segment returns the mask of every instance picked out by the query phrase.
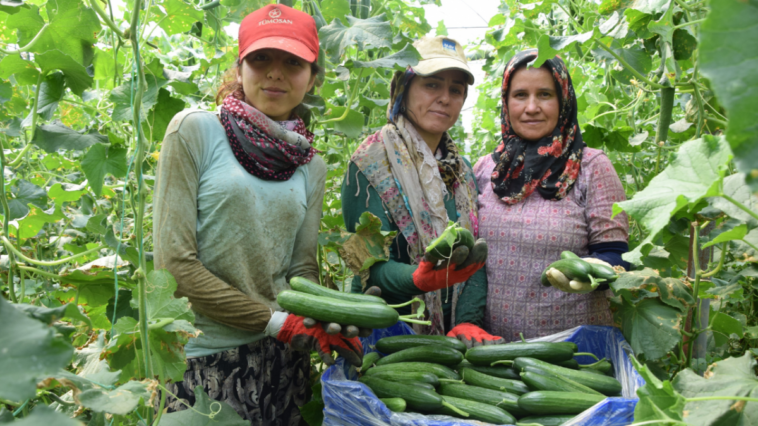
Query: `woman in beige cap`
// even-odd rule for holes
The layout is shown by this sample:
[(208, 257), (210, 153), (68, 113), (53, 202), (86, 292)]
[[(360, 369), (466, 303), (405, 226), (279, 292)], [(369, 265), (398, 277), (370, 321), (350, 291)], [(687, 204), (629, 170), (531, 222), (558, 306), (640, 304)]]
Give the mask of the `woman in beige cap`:
[(457, 121), (467, 94), (468, 86), (475, 81), (459, 42), (445, 37), (423, 38), (413, 44), (422, 56), (418, 64), (395, 74), (391, 86), (386, 125), (379, 131), (365, 139), (352, 156), (342, 189), (342, 207), (347, 230), (353, 232), (362, 213), (368, 211), (381, 218), (383, 231), (398, 231), (397, 236), (390, 248), (390, 261), (373, 264), (364, 283), (356, 275), (351, 290), (357, 292), (368, 286), (379, 286), (387, 303), (398, 304), (423, 294), (431, 326), (416, 326), (416, 333), (457, 337), (469, 346), (502, 342), (501, 338), (487, 334), (481, 328), (487, 293), (487, 276), (484, 269), (487, 253), (486, 243), (480, 239), (470, 251), (464, 247), (455, 250), (449, 261), (431, 262), (424, 258), (425, 248), (442, 233), (449, 221), (456, 222), (478, 236), (477, 187), (470, 163), (460, 155), (457, 147), (447, 132)]

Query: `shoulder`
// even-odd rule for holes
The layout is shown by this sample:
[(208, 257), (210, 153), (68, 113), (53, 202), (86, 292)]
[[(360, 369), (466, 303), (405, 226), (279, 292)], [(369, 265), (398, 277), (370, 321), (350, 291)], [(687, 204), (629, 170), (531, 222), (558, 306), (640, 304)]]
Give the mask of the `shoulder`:
[(381, 129), (365, 138), (352, 155), (351, 158), (351, 162), (358, 162), (366, 159), (373, 154), (377, 152), (385, 152), (382, 135), (382, 131)]
[(315, 153), (310, 162), (304, 167), (307, 172), (309, 181), (311, 180), (324, 182), (326, 177), (327, 171), (327, 167), (325, 162), (322, 157)]
[(213, 112), (197, 109), (187, 109), (178, 113), (173, 117), (166, 130), (166, 135), (174, 133), (179, 133), (183, 136), (194, 136), (210, 132), (224, 132), (223, 127), (220, 122), (217, 115)]
[(474, 173), (477, 179), (481, 178), (483, 176), (489, 177), (490, 176), (495, 165), (491, 155), (488, 154), (478, 159), (473, 168)]
[(585, 147), (582, 153), (582, 167), (590, 167), (592, 168), (611, 164), (610, 160), (607, 156), (602, 150), (593, 148)]

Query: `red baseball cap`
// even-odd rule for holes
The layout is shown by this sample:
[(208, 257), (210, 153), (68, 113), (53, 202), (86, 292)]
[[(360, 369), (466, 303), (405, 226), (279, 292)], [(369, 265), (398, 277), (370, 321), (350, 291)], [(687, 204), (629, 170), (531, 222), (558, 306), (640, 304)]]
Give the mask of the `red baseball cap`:
[(253, 51), (269, 48), (283, 50), (299, 57), (308, 62), (315, 62), (318, 56), (319, 48), (319, 41), (315, 21), (311, 16), (303, 12), (281, 4), (271, 4), (259, 9), (248, 15), (243, 19), (239, 31), (238, 43), (240, 60)]

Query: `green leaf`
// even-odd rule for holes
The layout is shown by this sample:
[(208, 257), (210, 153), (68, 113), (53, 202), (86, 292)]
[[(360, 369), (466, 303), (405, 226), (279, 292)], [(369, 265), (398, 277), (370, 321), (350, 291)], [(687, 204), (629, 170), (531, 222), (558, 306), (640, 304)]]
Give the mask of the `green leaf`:
[(130, 381), (112, 390), (108, 390), (98, 387), (81, 392), (77, 397), (80, 404), (85, 407), (97, 412), (104, 412), (119, 415), (125, 415), (131, 412), (139, 406), (141, 400), (149, 403), (151, 395), (146, 386), (146, 384), (134, 381)]
[(660, 35), (661, 39), (670, 45), (673, 43), (673, 38), (674, 28), (673, 17), (674, 7), (669, 7), (662, 17), (657, 21), (650, 22), (648, 25), (648, 30), (652, 32)]
[(445, 25), (443, 20), (439, 20), (437, 26), (435, 30), (435, 34), (438, 36), (448, 36), (448, 31)]
[[(727, 139), (735, 155), (735, 161), (741, 171), (749, 174), (758, 167), (758, 52), (751, 40), (758, 39), (758, 0), (720, 0), (712, 3), (706, 20), (701, 26), (699, 55), (702, 74), (710, 79), (712, 87), (719, 101), (728, 111)], [(758, 179), (752, 178), (751, 186), (758, 184)]]
[(47, 196), (54, 201), (56, 206), (61, 206), (65, 202), (74, 202), (79, 200), (83, 195), (87, 193), (86, 189), (76, 190), (72, 190), (68, 191), (64, 189), (62, 184), (57, 183), (52, 186), (48, 192)]
[[(109, 99), (114, 102), (113, 117), (113, 121), (132, 120), (133, 115), (132, 110), (133, 97), (131, 81), (128, 81), (111, 91)], [(147, 120), (147, 112), (158, 102), (158, 93), (160, 88), (166, 85), (169, 82), (162, 77), (163, 73), (161, 69), (160, 78), (156, 75), (146, 75), (147, 89), (143, 95), (141, 113), (141, 121)]]
[(634, 416), (635, 422), (641, 422), (657, 420), (672, 420), (681, 421), (683, 416), (683, 411), (685, 404), (685, 398), (677, 392), (668, 380), (662, 382), (652, 373), (648, 367), (642, 364), (633, 356), (630, 357), (635, 369), (645, 380), (645, 384), (636, 391), (640, 401), (635, 406)]
[(679, 279), (667, 277), (661, 277), (655, 270), (648, 268), (642, 270), (622, 273), (610, 286), (614, 293), (623, 297), (629, 302), (634, 303), (646, 298), (659, 298), (664, 303), (678, 310), (683, 313), (694, 303), (694, 299), (688, 287)]
[(123, 148), (109, 147), (102, 144), (96, 144), (89, 149), (82, 162), (81, 167), (88, 180), (90, 186), (96, 195), (101, 195), (103, 181), (106, 173), (110, 173), (115, 177), (125, 177), (127, 170), (127, 165), (126, 156), (127, 150)]
[(652, 360), (662, 358), (682, 340), (680, 331), (683, 324), (683, 317), (680, 310), (671, 307), (656, 299), (647, 298), (635, 304), (631, 304), (625, 298), (620, 298), (620, 304), (617, 300), (611, 299), (616, 323), (621, 325), (622, 333), (631, 346), (637, 356), (644, 355), (647, 360)]
[(85, 67), (68, 54), (58, 50), (51, 50), (35, 55), (35, 60), (41, 68), (43, 72), (47, 73), (56, 70), (61, 70), (65, 77), (66, 84), (76, 95), (81, 96), (85, 90), (92, 86), (93, 80), (92, 76), (90, 76)]
[(203, 13), (193, 7), (191, 3), (184, 2), (180, 0), (167, 0), (161, 3), (168, 17), (164, 19), (160, 19), (159, 26), (169, 35), (181, 33), (189, 31), (192, 25), (196, 22), (202, 22), (203, 18)]
[[(228, 426), (248, 426), (249, 422), (241, 418), (234, 409), (225, 402), (211, 400), (205, 392), (202, 386), (197, 386), (194, 390), (195, 399), (196, 401), (192, 410), (186, 410), (164, 414), (161, 418), (158, 426), (207, 426), (211, 425)], [(214, 418), (210, 418), (211, 413), (215, 413)]]
[(36, 383), (55, 374), (58, 370), (67, 366), (73, 355), (74, 348), (62, 337), (56, 337), (54, 329), (37, 320), (33, 319), (0, 296), (0, 333), (3, 337), (0, 341), (0, 378), (0, 398), (5, 400), (21, 402), (36, 395)]
[[(46, 3), (46, 15), (50, 19), (32, 50), (36, 53), (41, 53), (56, 49), (64, 52), (81, 65), (87, 66), (91, 60), (92, 47), (97, 41), (95, 36), (101, 29), (100, 21), (93, 9), (86, 7), (84, 2), (77, 0), (59, 0)], [(41, 31), (45, 22), (39, 14), (39, 10), (35, 7), (26, 12), (21, 12), (15, 15), (13, 19), (8, 22), (8, 27), (19, 29), (19, 45), (24, 46)]]
[(39, 71), (32, 62), (22, 59), (20, 55), (7, 55), (0, 60), (0, 79), (9, 79), (13, 74), (15, 77), (17, 82), (22, 85), (27, 85), (36, 84), (39, 75)]
[(539, 52), (538, 57), (529, 65), (533, 67), (539, 67), (543, 64), (545, 60), (551, 59), (561, 52), (565, 51), (575, 43), (582, 44), (591, 39), (593, 35), (592, 31), (567, 37), (561, 36), (550, 36), (546, 34), (541, 36), (537, 45)]
[(79, 310), (76, 304), (67, 304), (54, 308), (49, 308), (42, 306), (38, 306), (26, 304), (16, 304), (15, 307), (20, 310), (26, 313), (31, 317), (37, 320), (45, 323), (49, 325), (58, 320), (64, 318), (81, 321), (85, 323), (91, 327), (92, 325), (90, 320), (83, 314)]
[(335, 59), (331, 62), (338, 62), (338, 58), (344, 53), (347, 47), (357, 45), (360, 50), (369, 45), (376, 48), (387, 47), (391, 47), (393, 37), (390, 23), (386, 21), (384, 14), (367, 19), (361, 19), (355, 18), (349, 15), (346, 18), (349, 26), (344, 26), (342, 22), (335, 19), (329, 25), (324, 27), (319, 31), (319, 35), (322, 45), (330, 56)]
[(719, 346), (728, 343), (730, 334), (735, 334), (740, 338), (744, 337), (743, 329), (743, 325), (736, 319), (724, 313), (717, 312), (709, 318), (709, 328), (714, 331), (713, 335), (716, 345)]
[(670, 4), (670, 0), (633, 0), (632, 8), (641, 12), (648, 14), (652, 14), (662, 12), (664, 7), (669, 4)]
[[(750, 188), (746, 183), (746, 175), (743, 173), (737, 173), (724, 178), (722, 192), (744, 205), (753, 212), (758, 211), (758, 197), (754, 196)], [(731, 202), (722, 197), (713, 197), (708, 200), (711, 206), (722, 211), (731, 217), (747, 223), (750, 229), (758, 227), (758, 220), (757, 220)]]
[(400, 67), (404, 69), (408, 66), (413, 66), (417, 64), (420, 57), (419, 53), (411, 44), (407, 44), (404, 48), (397, 52), (379, 59), (366, 62), (358, 61), (353, 61), (353, 66), (356, 68), (387, 68)]
[[(345, 134), (348, 138), (356, 138), (362, 134), (364, 122), (364, 115), (356, 111), (351, 109), (348, 113), (344, 120), (333, 122), (334, 129)], [(345, 107), (332, 107), (331, 117), (340, 117), (344, 113)]]
[(162, 141), (169, 123), (176, 114), (184, 109), (185, 105), (184, 100), (175, 98), (171, 96), (168, 90), (161, 88), (158, 95), (157, 102), (150, 112), (147, 117), (147, 125), (144, 132), (149, 140), (158, 142)]
[[(86, 271), (79, 269), (60, 275), (61, 283), (75, 287), (78, 291), (79, 303), (90, 308), (98, 306), (106, 305), (110, 299), (114, 297), (114, 277), (112, 268), (108, 267), (93, 267)], [(120, 285), (125, 285), (131, 282), (123, 276), (119, 278)], [(71, 300), (65, 300), (63, 296), (58, 296), (61, 300), (73, 302), (75, 297), (71, 295)]]
[(102, 135), (93, 129), (86, 133), (77, 132), (66, 126), (58, 123), (38, 126), (33, 138), (31, 142), (49, 153), (56, 153), (59, 149), (68, 150), (83, 150), (90, 146), (100, 143), (108, 143), (107, 136)]
[(186, 298), (175, 299), (173, 295), (177, 288), (177, 283), (171, 274), (165, 269), (152, 271), (148, 276), (148, 281), (151, 287), (150, 297), (147, 299), (148, 317), (152, 319), (161, 318), (170, 318), (176, 320), (184, 320), (190, 322), (194, 322), (195, 317), (188, 305)]
[(715, 238), (702, 246), (701, 248), (705, 248), (722, 242), (735, 240), (739, 240), (745, 237), (748, 233), (748, 229), (746, 224), (742, 224), (728, 231), (724, 232), (720, 234)]
[(65, 93), (64, 84), (64, 77), (62, 73), (54, 73), (47, 76), (43, 81), (40, 88), (39, 102), (37, 112), (46, 121), (51, 119), (53, 115)]
[[(756, 362), (751, 355), (747, 353), (740, 358), (728, 358), (711, 365), (703, 378), (689, 369), (679, 372), (673, 382), (674, 388), (683, 395), (688, 398), (714, 396), (738, 396), (758, 398), (758, 379), (755, 374), (754, 370)], [(758, 403), (732, 400), (710, 400), (704, 401), (686, 402), (684, 420), (690, 425), (696, 426), (717, 425), (744, 426), (754, 425), (758, 416)]]
[(32, 205), (29, 212), (24, 219), (18, 221), (18, 238), (23, 239), (30, 238), (36, 236), (45, 224), (50, 223), (54, 223), (65, 218), (59, 207), (56, 207), (47, 211), (44, 211), (36, 206)]
[(47, 207), (47, 195), (45, 190), (21, 178), (12, 189), (14, 198), (8, 201), (9, 209), (9, 220), (12, 220), (23, 217), (30, 211), (28, 206), (29, 202), (43, 209)]
[(59, 426), (84, 426), (84, 424), (76, 420), (70, 418), (65, 414), (55, 411), (47, 406), (43, 405), (37, 405), (29, 416), (11, 423), (14, 426), (48, 426), (52, 425)]
[(348, 0), (323, 0), (321, 3), (321, 12), (325, 23), (334, 21), (336, 18), (346, 24), (345, 16), (351, 16), (350, 3)]
[(675, 60), (685, 60), (690, 59), (693, 53), (697, 48), (697, 39), (693, 36), (685, 29), (676, 29), (673, 34), (673, 42), (672, 46)]
[(671, 217), (684, 208), (696, 204), (704, 198), (720, 194), (720, 186), (725, 174), (727, 165), (731, 159), (731, 153), (724, 139), (708, 136), (682, 144), (671, 162), (659, 175), (655, 176), (644, 190), (638, 193), (630, 200), (613, 205), (613, 215), (625, 211), (648, 231), (650, 239), (655, 237), (670, 221)]

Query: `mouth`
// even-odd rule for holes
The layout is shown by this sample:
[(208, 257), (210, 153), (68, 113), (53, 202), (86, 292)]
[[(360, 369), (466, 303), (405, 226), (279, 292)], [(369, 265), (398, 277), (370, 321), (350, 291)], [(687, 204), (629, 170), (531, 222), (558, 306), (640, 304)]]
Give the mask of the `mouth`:
[(545, 120), (530, 120), (526, 121), (520, 121), (524, 124), (527, 125), (539, 125), (545, 122), (543, 121)]
[(450, 117), (450, 115), (446, 113), (439, 111), (430, 111), (430, 113), (441, 117), (448, 118)]
[(269, 88), (264, 88), (262, 89), (263, 93), (269, 96), (276, 97), (282, 96), (286, 94), (287, 93), (285, 90), (274, 87), (267, 87)]

